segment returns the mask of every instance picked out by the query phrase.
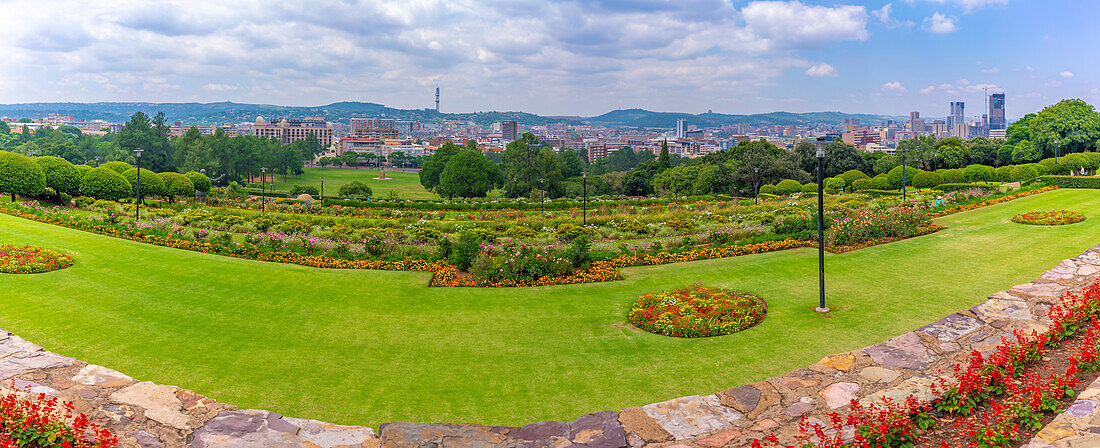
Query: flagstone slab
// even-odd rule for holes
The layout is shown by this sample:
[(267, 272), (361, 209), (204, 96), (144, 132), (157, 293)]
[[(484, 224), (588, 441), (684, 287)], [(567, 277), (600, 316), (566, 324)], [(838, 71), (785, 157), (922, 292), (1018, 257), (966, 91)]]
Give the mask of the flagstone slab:
[(723, 406), (716, 394), (707, 396), (689, 396), (643, 406), (642, 409), (659, 423), (661, 427), (677, 440), (689, 439), (703, 433), (720, 430), (729, 427), (734, 422), (742, 418), (742, 414), (731, 408)]
[(961, 315), (956, 313), (947, 316), (933, 323), (920, 328), (916, 331), (933, 337), (945, 342), (953, 341), (980, 328), (984, 324), (979, 320), (974, 318)]
[(72, 379), (72, 381), (78, 383), (90, 386), (97, 386), (107, 388), (123, 386), (133, 382), (133, 378), (120, 372), (97, 365), (87, 365), (80, 370)]
[(910, 332), (862, 350), (877, 364), (885, 366), (919, 370), (924, 368), (936, 360), (936, 354), (923, 345), (919, 336), (914, 332)]

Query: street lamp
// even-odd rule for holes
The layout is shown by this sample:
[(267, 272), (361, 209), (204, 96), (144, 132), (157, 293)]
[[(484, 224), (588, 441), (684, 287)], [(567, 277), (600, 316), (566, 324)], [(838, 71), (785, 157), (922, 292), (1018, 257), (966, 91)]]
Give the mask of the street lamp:
[(143, 151), (140, 147), (134, 150), (136, 159), (137, 171), (136, 187), (135, 194), (136, 198), (135, 217), (135, 227), (139, 221), (140, 217), (141, 194), (140, 192), (141, 182), (140, 184), (141, 176), (141, 164), (140, 166), (141, 155)]
[(99, 165), (99, 156), (95, 156), (96, 166), (97, 168)]
[(1056, 166), (1058, 164), (1059, 148), (1059, 141), (1056, 137), (1053, 142), (1055, 147), (1055, 162)]
[(320, 187), (320, 200), (323, 207), (324, 182), (324, 178), (323, 176), (319, 179), (321, 180)]
[(906, 168), (906, 159), (905, 155), (907, 151), (907, 148), (898, 148), (902, 153), (902, 185), (903, 201), (905, 200), (906, 194), (906, 172), (905, 174)]
[(824, 192), (823, 177), (823, 161), (825, 157), (825, 152), (823, 146), (818, 146), (816, 153), (817, 161), (818, 211), (818, 222), (819, 276), (819, 306), (814, 310), (819, 313), (826, 313), (830, 311), (825, 302), (824, 252), (824, 238), (823, 229), (824, 225), (823, 210), (823, 196)]
[(582, 171), (582, 193), (583, 197), (582, 204), (582, 225), (586, 225), (586, 207), (587, 195), (586, 184), (588, 172), (586, 171)]
[(540, 177), (540, 186), (541, 194), (540, 203), (541, 213), (545, 216), (545, 197), (546, 193), (545, 186), (545, 179)]
[(265, 207), (266, 193), (266, 167), (261, 167), (261, 212), (263, 212)]
[(758, 205), (759, 185), (759, 167), (754, 167), (754, 175), (753, 180), (755, 193), (754, 194), (754, 204)]
[(674, 174), (673, 177), (673, 186), (672, 184), (674, 191), (674, 202), (678, 201), (678, 195), (677, 174)]
[(932, 171), (936, 171), (936, 166), (938, 155), (938, 151), (934, 151), (932, 162)]

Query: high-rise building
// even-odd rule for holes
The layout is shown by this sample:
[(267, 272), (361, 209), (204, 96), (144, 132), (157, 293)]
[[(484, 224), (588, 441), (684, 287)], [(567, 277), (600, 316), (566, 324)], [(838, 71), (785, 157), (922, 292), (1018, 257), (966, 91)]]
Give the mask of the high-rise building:
[(359, 130), (380, 129), (396, 129), (396, 119), (378, 118), (350, 118), (350, 125), (352, 133)]
[(845, 118), (842, 123), (842, 131), (846, 131), (853, 128), (858, 128), (862, 127), (861, 120), (858, 118)]
[(676, 138), (681, 139), (686, 138), (687, 134), (687, 124), (686, 119), (678, 119), (676, 123)]
[(989, 96), (989, 130), (1007, 129), (1007, 124), (1005, 116), (1005, 93), (994, 93)]
[(509, 142), (517, 140), (518, 134), (518, 123), (515, 121), (504, 121), (500, 123), (502, 138), (503, 141)]
[(325, 148), (333, 144), (333, 126), (323, 118), (315, 117), (308, 117), (300, 119), (281, 117), (269, 125), (262, 117), (257, 117), (254, 126), (254, 134), (263, 138), (271, 138), (279, 141), (283, 144), (289, 144), (306, 138), (312, 132)]
[(965, 124), (965, 115), (964, 110), (965, 106), (964, 102), (958, 101), (960, 102), (950, 102), (950, 112), (947, 123), (949, 129), (955, 129), (957, 125)]
[(910, 114), (910, 130), (914, 132), (916, 135), (920, 135), (926, 131), (926, 127), (924, 119), (920, 118), (920, 114), (916, 111), (912, 111)]

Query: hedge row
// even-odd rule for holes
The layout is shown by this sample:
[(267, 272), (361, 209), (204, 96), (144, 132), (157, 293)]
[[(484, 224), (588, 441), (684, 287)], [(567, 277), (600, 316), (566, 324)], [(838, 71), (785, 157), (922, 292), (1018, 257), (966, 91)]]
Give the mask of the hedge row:
[(1056, 185), (1063, 188), (1075, 188), (1100, 189), (1100, 177), (1071, 176), (1049, 175), (1047, 176), (1042, 176), (1041, 180), (1045, 183), (1052, 185)]
[(933, 187), (931, 189), (943, 192), (948, 192), (978, 188), (991, 193), (999, 191), (999, 187), (995, 185), (990, 185), (967, 183), (943, 183), (945, 184), (940, 184)]
[[(548, 210), (578, 209), (583, 206), (583, 201), (547, 201), (543, 204), (537, 201), (525, 202), (444, 202), (425, 200), (373, 200), (369, 202), (354, 199), (325, 197), (323, 206), (340, 206), (362, 208), (387, 208), (398, 207), (414, 210), (438, 210), (461, 211), (500, 210), (539, 210), (544, 207)], [(590, 197), (586, 206), (590, 207), (629, 205), (642, 206), (661, 205), (679, 202), (689, 202), (712, 201), (719, 200), (726, 201), (736, 199), (727, 195), (698, 195), (694, 196), (681, 196), (678, 201), (670, 198), (631, 199), (611, 200), (596, 200)]]

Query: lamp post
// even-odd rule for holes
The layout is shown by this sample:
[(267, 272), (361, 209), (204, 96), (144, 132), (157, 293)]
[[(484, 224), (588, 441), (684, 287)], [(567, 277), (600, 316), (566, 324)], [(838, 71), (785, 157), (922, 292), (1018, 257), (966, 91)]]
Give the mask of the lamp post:
[(320, 184), (320, 198), (322, 206), (323, 206), (324, 186), (324, 178), (323, 175), (320, 179), (321, 183)]
[(677, 176), (675, 173), (673, 176), (673, 186), (672, 184), (674, 191), (674, 202), (679, 200), (678, 199), (678, 193)]
[(1053, 142), (1055, 147), (1055, 162), (1056, 166), (1058, 164), (1059, 148), (1059, 141), (1056, 137)]
[(819, 313), (826, 313), (830, 311), (825, 302), (824, 252), (824, 238), (823, 229), (824, 225), (823, 210), (823, 195), (824, 191), (823, 180), (823, 161), (825, 157), (825, 152), (823, 147), (819, 146), (816, 153), (817, 161), (818, 211), (818, 222), (819, 276), (819, 306), (814, 310)]
[(754, 175), (753, 179), (754, 187), (754, 204), (758, 205), (759, 185), (759, 168), (755, 166), (754, 171)]
[(938, 151), (934, 151), (932, 162), (932, 171), (936, 171), (936, 166), (938, 155)]
[(545, 216), (545, 197), (546, 193), (545, 186), (545, 178), (540, 178), (540, 191), (541, 189), (540, 198), (540, 205), (541, 213)]
[(905, 200), (906, 194), (906, 159), (905, 155), (908, 149), (904, 148), (898, 148), (902, 153), (902, 185), (903, 201)]
[(261, 167), (261, 212), (264, 212), (266, 197), (265, 192), (266, 194), (266, 167)]
[(582, 193), (583, 197), (582, 202), (582, 225), (586, 225), (586, 211), (587, 193), (586, 184), (588, 171), (582, 171)]
[(96, 166), (97, 168), (99, 165), (99, 156), (95, 156)]
[(135, 227), (140, 219), (141, 191), (140, 193), (141, 182), (141, 164), (140, 166), (141, 155), (143, 151), (140, 147), (134, 150), (136, 160), (137, 170), (136, 187), (135, 194), (136, 198), (135, 217)]

